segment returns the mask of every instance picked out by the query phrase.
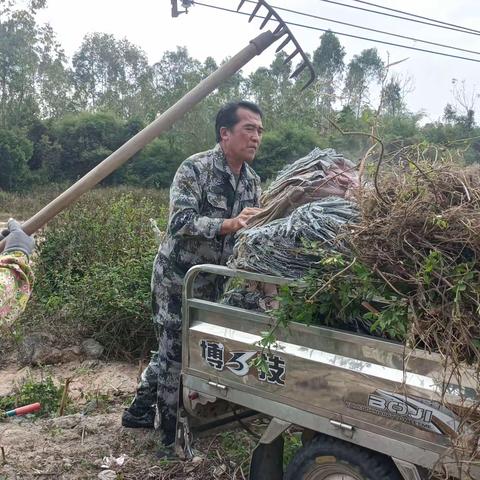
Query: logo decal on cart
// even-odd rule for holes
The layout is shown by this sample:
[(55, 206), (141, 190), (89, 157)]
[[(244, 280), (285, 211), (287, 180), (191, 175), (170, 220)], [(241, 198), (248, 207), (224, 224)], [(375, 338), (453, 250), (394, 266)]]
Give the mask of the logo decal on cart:
[(413, 420), (428, 423), (431, 421), (433, 412), (425, 407), (421, 408), (409, 405), (406, 401), (394, 398), (393, 399), (385, 398), (379, 395), (371, 394), (368, 399), (368, 406), (379, 410), (389, 412), (392, 414), (400, 416), (406, 416)]
[(367, 396), (366, 403), (361, 403), (357, 401), (345, 400), (346, 406), (353, 409), (392, 419), (415, 426), (419, 428), (437, 433), (446, 433), (447, 430), (458, 430), (460, 423), (455, 413), (435, 401), (409, 395), (404, 395), (378, 389)]
[(223, 344), (219, 342), (204, 339), (200, 340), (201, 356), (210, 367), (218, 371), (222, 371), (227, 369), (238, 376), (245, 376), (250, 372), (251, 366), (251, 360), (256, 356), (262, 355), (266, 366), (266, 371), (258, 369), (257, 373), (259, 381), (282, 386), (285, 386), (286, 368), (286, 362), (282, 357), (272, 354), (263, 354), (257, 351), (237, 351), (227, 352)]
[(201, 340), (200, 344), (202, 351), (202, 356), (211, 367), (217, 370), (222, 371), (224, 367), (224, 347), (222, 343), (215, 342), (211, 342), (206, 340)]
[(239, 376), (244, 376), (248, 374), (250, 368), (249, 361), (258, 353), (254, 351), (244, 352), (240, 351), (238, 352), (231, 352), (231, 359), (226, 363), (226, 367), (235, 374)]

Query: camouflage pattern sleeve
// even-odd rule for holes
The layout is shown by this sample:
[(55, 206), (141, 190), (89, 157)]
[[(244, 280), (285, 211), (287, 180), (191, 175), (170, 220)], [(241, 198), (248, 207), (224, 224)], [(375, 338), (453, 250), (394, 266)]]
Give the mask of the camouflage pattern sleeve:
[(254, 204), (255, 207), (260, 207), (261, 205), (260, 198), (261, 200), (262, 190), (260, 180), (259, 178), (258, 180), (255, 187)]
[(202, 195), (202, 188), (200, 184), (202, 172), (198, 172), (190, 161), (186, 160), (178, 169), (174, 178), (170, 191), (170, 213), (169, 228), (170, 234), (174, 237), (197, 237), (209, 239), (213, 239), (219, 234), (224, 218), (217, 218), (201, 215)]
[(0, 255), (0, 327), (4, 325), (9, 325), (15, 321), (18, 316), (22, 313), (30, 296), (34, 280), (33, 273), (28, 263), (28, 259), (26, 255), (20, 252), (11, 252), (10, 254)]

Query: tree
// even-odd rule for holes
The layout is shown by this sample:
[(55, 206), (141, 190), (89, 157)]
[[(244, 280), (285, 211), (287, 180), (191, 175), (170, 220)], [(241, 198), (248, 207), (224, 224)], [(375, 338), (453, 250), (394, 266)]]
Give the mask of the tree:
[(145, 116), (151, 90), (151, 72), (146, 55), (142, 50), (125, 39), (117, 41), (113, 35), (98, 33), (94, 33), (85, 37), (80, 48), (73, 56), (73, 76), (75, 87), (75, 99), (80, 109), (109, 111), (125, 118), (135, 116)]
[(39, 36), (41, 48), (39, 50), (39, 63), (37, 73), (36, 87), (38, 103), (42, 118), (59, 118), (64, 115), (74, 111), (74, 107), (72, 99), (73, 88), (71, 72), (67, 67), (67, 58), (63, 50), (56, 40), (55, 35), (50, 25), (47, 24), (39, 28)]
[(301, 125), (316, 126), (316, 108), (314, 100), (314, 91), (309, 89), (302, 92), (301, 88), (305, 83), (306, 79), (301, 75), (295, 80), (290, 79), (291, 70), (298, 67), (285, 62), (287, 55), (283, 52), (279, 52), (269, 68), (261, 67), (250, 75), (246, 84), (249, 97), (260, 105), (265, 114), (265, 124), (268, 128), (278, 128), (284, 124), (290, 124), (296, 121)]
[(199, 61), (191, 57), (185, 47), (177, 47), (176, 51), (167, 51), (158, 62), (153, 65), (152, 70), (152, 74), (154, 97), (154, 104), (157, 112), (162, 112), (168, 108), (198, 83), (203, 77), (203, 66)]
[(316, 90), (317, 88), (317, 104), (323, 113), (330, 113), (333, 105), (336, 99), (336, 89), (337, 83), (344, 69), (344, 65), (345, 49), (341, 45), (337, 36), (329, 30), (321, 36), (320, 46), (314, 51), (313, 58), (313, 64), (317, 77)]
[(473, 129), (475, 125), (475, 107), (480, 95), (476, 90), (475, 85), (469, 93), (464, 79), (460, 83), (455, 77), (452, 81), (452, 94), (455, 101), (454, 106), (448, 102), (444, 110), (444, 118), (447, 123), (460, 126), (469, 131)]
[(278, 129), (268, 131), (263, 138), (261, 147), (253, 166), (256, 172), (261, 176), (262, 180), (267, 180), (275, 177), (279, 170), (289, 163), (301, 157), (310, 151), (316, 146), (321, 145), (321, 140), (313, 129), (309, 127), (303, 127), (294, 122), (286, 123)]
[(28, 126), (35, 117), (42, 115), (56, 114), (62, 112), (63, 104), (67, 98), (68, 84), (68, 76), (65, 69), (65, 55), (56, 41), (52, 29), (47, 25), (41, 26), (36, 23), (35, 17), (37, 10), (45, 6), (45, 1), (39, 0), (30, 2), (28, 9), (14, 9), (14, 1), (0, 0), (0, 126)]
[(379, 56), (376, 48), (363, 50), (359, 55), (354, 55), (348, 66), (344, 89), (344, 95), (346, 99), (346, 104), (352, 107), (356, 113), (357, 117), (360, 115), (362, 109), (368, 102), (368, 96), (369, 86), (372, 81), (381, 81), (384, 64)]
[(383, 87), (383, 91), (381, 92), (382, 100), (382, 111), (388, 115), (392, 116), (396, 116), (403, 112), (405, 107), (404, 100), (402, 96), (402, 89), (400, 83), (398, 79), (392, 76), (387, 84)]
[(178, 146), (171, 136), (163, 136), (157, 139), (145, 147), (134, 160), (127, 165), (127, 171), (126, 175), (129, 182), (134, 184), (152, 188), (168, 188), (171, 183), (177, 169), (181, 162), (186, 158), (185, 154)]

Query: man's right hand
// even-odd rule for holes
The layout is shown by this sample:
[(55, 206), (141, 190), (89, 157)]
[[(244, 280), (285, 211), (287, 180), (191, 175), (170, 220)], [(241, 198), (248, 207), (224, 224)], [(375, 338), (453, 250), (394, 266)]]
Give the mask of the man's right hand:
[(220, 232), (221, 235), (225, 235), (236, 232), (241, 229), (247, 227), (247, 223), (250, 218), (263, 210), (261, 208), (251, 207), (247, 207), (242, 210), (239, 215), (231, 219), (226, 219), (223, 223)]

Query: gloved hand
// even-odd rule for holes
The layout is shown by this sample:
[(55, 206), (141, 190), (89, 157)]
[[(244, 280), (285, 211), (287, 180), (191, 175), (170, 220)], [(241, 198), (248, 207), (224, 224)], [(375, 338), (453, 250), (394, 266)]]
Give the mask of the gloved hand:
[(21, 227), (20, 223), (13, 219), (9, 219), (8, 224), (8, 228), (4, 230), (0, 234), (0, 239), (1, 241), (4, 237), (6, 240), (5, 248), (3, 252), (4, 253), (15, 251), (19, 251), (24, 253), (29, 257), (33, 251), (35, 246), (35, 242), (33, 238), (24, 233)]

